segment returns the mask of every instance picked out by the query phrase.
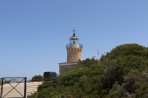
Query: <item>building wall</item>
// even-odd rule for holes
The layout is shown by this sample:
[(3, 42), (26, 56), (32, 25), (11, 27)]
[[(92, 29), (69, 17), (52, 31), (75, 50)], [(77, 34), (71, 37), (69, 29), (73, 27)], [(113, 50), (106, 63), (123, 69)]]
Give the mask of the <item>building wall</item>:
[(80, 48), (68, 48), (67, 51), (67, 62), (69, 63), (73, 62), (77, 62), (82, 59), (82, 49)]
[(59, 66), (59, 73), (60, 75), (65, 73), (78, 64), (76, 63), (60, 63)]

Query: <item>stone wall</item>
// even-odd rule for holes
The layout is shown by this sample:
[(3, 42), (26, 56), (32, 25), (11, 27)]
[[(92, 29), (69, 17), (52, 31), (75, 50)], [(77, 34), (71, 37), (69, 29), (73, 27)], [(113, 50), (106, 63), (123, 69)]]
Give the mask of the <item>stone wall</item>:
[(68, 48), (67, 51), (67, 62), (69, 63), (73, 62), (77, 62), (82, 59), (82, 49), (80, 48)]
[(59, 63), (59, 73), (60, 75), (65, 73), (71, 69), (72, 68), (76, 66), (78, 64), (76, 63)]

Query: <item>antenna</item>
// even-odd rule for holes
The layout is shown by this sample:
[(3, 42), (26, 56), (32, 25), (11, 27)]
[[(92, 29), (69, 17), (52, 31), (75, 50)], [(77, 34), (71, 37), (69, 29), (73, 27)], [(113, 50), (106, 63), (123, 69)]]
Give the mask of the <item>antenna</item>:
[(73, 32), (74, 33), (77, 31), (74, 29)]
[(76, 34), (76, 32), (75, 28), (74, 30), (73, 28), (73, 36), (76, 36), (75, 32)]
[(100, 53), (98, 48), (97, 53), (99, 59), (99, 55)]
[(75, 32), (77, 31), (75, 25), (73, 28), (73, 33), (77, 33)]

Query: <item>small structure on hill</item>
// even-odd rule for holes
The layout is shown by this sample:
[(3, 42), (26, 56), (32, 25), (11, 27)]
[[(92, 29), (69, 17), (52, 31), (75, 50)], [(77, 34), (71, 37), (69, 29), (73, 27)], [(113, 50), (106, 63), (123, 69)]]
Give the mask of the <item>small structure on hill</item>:
[(43, 77), (44, 80), (51, 80), (57, 78), (57, 73), (55, 72), (44, 72)]
[(68, 70), (72, 68), (76, 65), (79, 60), (82, 60), (82, 48), (83, 48), (82, 44), (79, 43), (79, 39), (76, 35), (74, 30), (72, 31), (74, 32), (73, 35), (68, 39), (70, 39), (70, 43), (66, 45), (67, 53), (67, 62), (61, 63), (59, 63), (59, 74), (63, 74), (68, 71)]

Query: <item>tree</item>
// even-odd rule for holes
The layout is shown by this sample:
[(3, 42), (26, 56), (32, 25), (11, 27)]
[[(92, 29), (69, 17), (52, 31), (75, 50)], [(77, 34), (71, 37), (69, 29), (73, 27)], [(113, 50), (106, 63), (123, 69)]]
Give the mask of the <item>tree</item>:
[(34, 82), (39, 81), (43, 81), (43, 77), (40, 75), (36, 75), (32, 77), (31, 81)]

